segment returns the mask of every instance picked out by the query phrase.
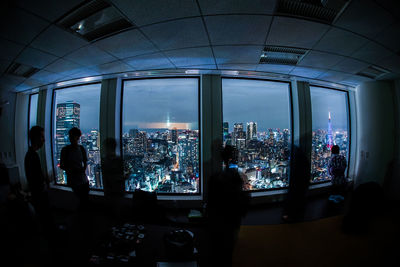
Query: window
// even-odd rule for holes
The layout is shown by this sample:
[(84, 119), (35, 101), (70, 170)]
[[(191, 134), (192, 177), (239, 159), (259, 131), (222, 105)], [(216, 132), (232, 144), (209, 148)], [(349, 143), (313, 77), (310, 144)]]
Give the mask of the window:
[(347, 92), (342, 91), (311, 86), (310, 89), (311, 93), (312, 113), (312, 156), (311, 163), (312, 181), (313, 183), (330, 181), (330, 178), (327, 172), (327, 166), (331, 155), (330, 150), (333, 145), (338, 145), (340, 148), (340, 154), (344, 155), (348, 159), (349, 138), (348, 103)]
[(128, 80), (123, 83), (122, 136), (122, 152), (125, 166), (125, 170), (128, 175), (126, 182), (126, 191), (132, 191), (138, 189), (170, 194), (191, 194), (200, 193), (200, 167), (199, 163), (200, 155), (199, 106), (199, 78), (167, 78), (165, 79), (150, 79)]
[(67, 182), (67, 178), (64, 171), (59, 168), (61, 150), (64, 146), (69, 144), (68, 132), (71, 128), (76, 127), (80, 128), (82, 132), (80, 141), (86, 151), (88, 159), (88, 165), (86, 172), (89, 182), (90, 188), (95, 189), (103, 189), (101, 174), (100, 161), (100, 147), (99, 124), (100, 98), (101, 84), (91, 84), (67, 88), (54, 90), (53, 123), (53, 139), (54, 143), (53, 151), (54, 158), (56, 183), (64, 186)]
[(37, 118), (38, 100), (38, 95), (37, 93), (35, 94), (31, 94), (29, 97), (29, 111), (28, 126), (28, 130), (37, 124)]
[(290, 102), (289, 83), (244, 79), (227, 79), (222, 79), (223, 103), (223, 139), (224, 145), (233, 145), (238, 149), (239, 153), (238, 169), (247, 176), (250, 186), (250, 190), (260, 190), (280, 188), (288, 186), (289, 180), (289, 164), (291, 137)]

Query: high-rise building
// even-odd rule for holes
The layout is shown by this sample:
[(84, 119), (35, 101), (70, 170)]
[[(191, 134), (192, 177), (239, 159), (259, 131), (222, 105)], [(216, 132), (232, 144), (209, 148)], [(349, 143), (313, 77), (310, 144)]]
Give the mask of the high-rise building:
[(175, 144), (179, 143), (178, 142), (178, 135), (177, 128), (173, 128), (171, 131), (171, 141)]
[(328, 118), (328, 131), (326, 139), (327, 137), (327, 145), (328, 149), (331, 149), (333, 145), (333, 139), (332, 130), (331, 119), (331, 115), (329, 111)]
[(223, 139), (226, 140), (226, 139), (229, 134), (229, 123), (227, 122), (223, 122)]
[[(57, 163), (59, 163), (60, 159), (61, 150), (65, 145), (69, 144), (68, 132), (71, 128), (76, 127), (80, 128), (80, 104), (71, 101), (69, 102), (61, 103), (57, 104), (56, 111), (56, 155)], [(63, 172), (59, 172), (59, 176), (57, 178), (57, 183), (62, 183), (62, 184), (66, 183), (65, 176), (64, 178)]]
[(243, 130), (243, 123), (234, 123), (233, 135), (232, 140), (233, 138), (232, 143), (235, 144), (236, 144), (236, 140), (241, 139), (245, 139), (245, 132)]
[(246, 140), (249, 141), (257, 138), (257, 123), (255, 122), (249, 122), (247, 123)]

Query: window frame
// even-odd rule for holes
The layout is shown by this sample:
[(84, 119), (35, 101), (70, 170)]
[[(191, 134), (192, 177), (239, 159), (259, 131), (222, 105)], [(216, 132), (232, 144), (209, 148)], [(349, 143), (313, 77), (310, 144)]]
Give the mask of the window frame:
[[(347, 166), (345, 179), (349, 179), (350, 160), (351, 150), (351, 144), (352, 140), (351, 135), (351, 119), (350, 100), (349, 91), (332, 87), (318, 85), (310, 83), (309, 84), (310, 89), (311, 121), (311, 126), (312, 124), (312, 106), (311, 91), (311, 87), (316, 87), (322, 89), (338, 91), (345, 93), (345, 97), (347, 110), (347, 116), (348, 142), (348, 146), (346, 156)], [(330, 181), (322, 181), (320, 182), (310, 182), (310, 186), (318, 185), (329, 184), (332, 182)], [(310, 163), (312, 164), (311, 160), (313, 159), (311, 157), (310, 159)], [(312, 148), (311, 146), (311, 150), (312, 152)], [(311, 172), (310, 175), (312, 174)], [(312, 176), (311, 179), (313, 178)]]
[[(30, 128), (34, 125), (30, 125), (31, 106), (31, 99), (33, 95), (38, 95), (38, 99), (39, 97), (39, 93), (31, 93), (30, 95), (29, 93), (28, 108), (28, 114), (27, 125), (28, 133), (27, 137), (28, 147), (30, 146), (29, 134)], [(36, 126), (37, 124), (37, 117), (36, 119)], [(38, 101), (39, 103), (39, 98)], [(36, 112), (37, 114), (37, 109)]]
[[(161, 77), (149, 77), (129, 78), (121, 80), (121, 84), (120, 115), (120, 124), (119, 122), (120, 130), (119, 128), (121, 146), (120, 144), (120, 154), (123, 161), (124, 161), (123, 147), (122, 143), (123, 139), (123, 114), (125, 82), (130, 81), (144, 80), (165, 79), (197, 79), (197, 98), (198, 112), (199, 140), (198, 148), (199, 154), (199, 191), (196, 193), (161, 193), (156, 191), (158, 197), (172, 197), (176, 196), (181, 197), (196, 197), (204, 195), (202, 190), (203, 182), (203, 168), (202, 149), (203, 151), (202, 142), (202, 124), (201, 91), (201, 76), (163, 76)], [(133, 195), (133, 191), (124, 191), (125, 194)]]
[[(71, 88), (89, 85), (98, 84), (100, 85), (100, 92), (101, 90), (101, 85), (102, 83), (100, 79), (100, 81), (96, 81), (89, 83), (78, 84), (74, 84), (62, 87), (55, 88), (54, 87), (52, 91), (51, 108), (50, 118), (51, 136), (51, 154), (53, 178), (53, 182), (55, 186), (58, 186), (66, 188), (70, 188), (71, 187), (66, 184), (60, 184), (56, 182), (57, 173), (56, 172), (56, 163), (54, 153), (55, 140), (54, 137), (55, 130), (54, 125), (55, 107), (55, 95), (57, 90), (61, 90)], [(90, 188), (90, 191), (104, 192), (104, 186), (103, 189), (94, 188)], [(99, 129), (100, 127), (100, 116), (99, 118)], [(99, 117), (100, 115), (100, 109), (99, 111)]]
[[(294, 141), (294, 123), (293, 116), (294, 118), (293, 109), (293, 92), (292, 85), (291, 81), (286, 81), (267, 79), (250, 77), (252, 78), (243, 77), (221, 76), (221, 106), (222, 122), (224, 122), (223, 112), (223, 108), (224, 102), (222, 81), (223, 79), (252, 80), (260, 81), (273, 82), (287, 84), (288, 86), (287, 91), (288, 89), (289, 107), (289, 118), (290, 132), (291, 136), (290, 137), (291, 141), (289, 147), (290, 151), (289, 170), (289, 182), (290, 184), (290, 175), (291, 159), (293, 155)], [(289, 189), (289, 184), (287, 186), (278, 188), (262, 189), (245, 191), (251, 193), (252, 198), (259, 196), (253, 196), (253, 194), (261, 193), (260, 198), (263, 194), (262, 193), (280, 191)], [(223, 139), (223, 132), (221, 136)]]

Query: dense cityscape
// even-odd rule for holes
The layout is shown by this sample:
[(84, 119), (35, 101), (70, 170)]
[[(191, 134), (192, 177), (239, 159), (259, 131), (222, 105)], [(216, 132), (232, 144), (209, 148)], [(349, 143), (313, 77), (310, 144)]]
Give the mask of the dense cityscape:
[(129, 175), (126, 181), (126, 190), (131, 191), (138, 189), (149, 191), (155, 191), (165, 193), (199, 193), (199, 187), (200, 174), (199, 163), (199, 134), (198, 130), (179, 129), (174, 128), (172, 129), (132, 129), (127, 133), (123, 133), (123, 151), (125, 170)]
[[(67, 184), (67, 179), (64, 171), (59, 168), (60, 162), (61, 149), (65, 146), (69, 144), (68, 132), (71, 128), (76, 127), (80, 128), (80, 104), (72, 101), (62, 103), (58, 103), (56, 109), (56, 126), (55, 147), (56, 151), (55, 155), (56, 159), (57, 169), (56, 184)], [(93, 129), (88, 132), (83, 132), (80, 140), (81, 144), (86, 150), (88, 161), (88, 165), (86, 172), (89, 182), (90, 188), (95, 189), (102, 189), (103, 185), (101, 177), (100, 160), (100, 137), (98, 129)]]

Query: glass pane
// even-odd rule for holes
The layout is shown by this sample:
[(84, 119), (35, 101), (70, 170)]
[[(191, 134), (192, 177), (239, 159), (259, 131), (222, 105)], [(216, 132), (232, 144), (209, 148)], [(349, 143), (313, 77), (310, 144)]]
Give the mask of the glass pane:
[(222, 79), (223, 101), (223, 137), (224, 145), (228, 144), (236, 147), (239, 151), (239, 161), (238, 163), (239, 171), (245, 173), (250, 184), (250, 190), (255, 190), (279, 188), (288, 186), (289, 180), (289, 162), (291, 137), (289, 83), (285, 83), (256, 80), (236, 79)]
[(198, 78), (172, 78), (170, 79), (155, 79), (124, 81), (122, 137), (123, 143), (123, 155), (126, 172), (130, 175), (126, 182), (126, 191), (132, 191), (139, 189), (161, 193), (200, 193), (199, 138), (199, 121)]
[(316, 87), (310, 87), (311, 92), (312, 114), (312, 127), (313, 131), (312, 136), (312, 158), (311, 162), (312, 166), (312, 182), (321, 182), (330, 181), (330, 178), (327, 172), (327, 167), (331, 154), (330, 150), (333, 145), (338, 145), (340, 148), (340, 154), (341, 154), (348, 158), (348, 114), (347, 93), (342, 91), (335, 90)]
[(29, 122), (28, 129), (29, 129), (37, 124), (37, 117), (38, 99), (38, 94), (32, 94), (31, 96), (30, 94), (29, 112)]
[(54, 150), (56, 174), (56, 184), (67, 184), (67, 179), (65, 173), (59, 168), (61, 149), (65, 146), (69, 144), (68, 131), (74, 127), (78, 127), (82, 131), (82, 135), (79, 141), (86, 151), (88, 159), (88, 165), (86, 172), (91, 189), (102, 189), (103, 185), (101, 176), (100, 161), (100, 147), (99, 124), (100, 96), (101, 84), (92, 84), (90, 85), (77, 86), (71, 88), (59, 89), (54, 91), (54, 110), (55, 110), (53, 123), (54, 131)]

